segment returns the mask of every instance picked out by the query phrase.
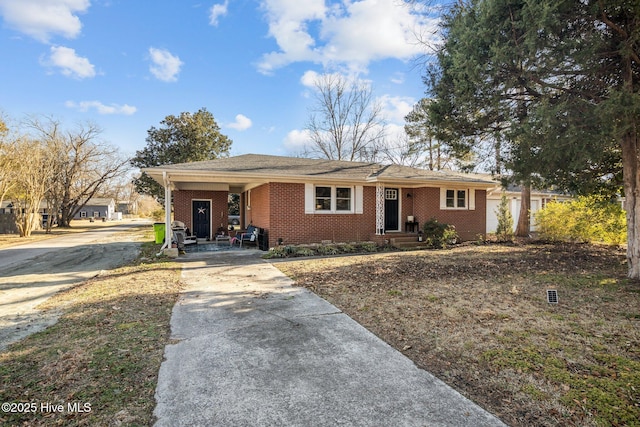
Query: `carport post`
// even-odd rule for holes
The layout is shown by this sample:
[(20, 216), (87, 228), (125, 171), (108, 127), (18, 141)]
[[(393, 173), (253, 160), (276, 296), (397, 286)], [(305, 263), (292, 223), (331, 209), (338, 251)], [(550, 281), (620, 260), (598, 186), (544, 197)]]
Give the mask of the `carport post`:
[(167, 172), (163, 170), (163, 180), (165, 191), (165, 242), (161, 249), (171, 248), (172, 231), (171, 228), (171, 184)]

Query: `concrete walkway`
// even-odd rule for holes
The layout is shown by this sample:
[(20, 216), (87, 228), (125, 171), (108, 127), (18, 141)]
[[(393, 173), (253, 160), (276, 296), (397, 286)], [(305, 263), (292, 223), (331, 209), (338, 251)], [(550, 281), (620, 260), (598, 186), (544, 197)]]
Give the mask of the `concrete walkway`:
[(292, 282), (274, 267), (260, 259), (256, 251), (230, 251), (216, 254), (190, 254), (183, 258), (183, 279), (189, 285), (174, 308), (171, 322), (173, 343), (166, 347), (156, 392), (156, 426), (479, 426), (505, 426), (502, 422), (461, 395), (427, 372), (419, 369), (408, 359), (327, 302), (304, 288), (291, 287)]

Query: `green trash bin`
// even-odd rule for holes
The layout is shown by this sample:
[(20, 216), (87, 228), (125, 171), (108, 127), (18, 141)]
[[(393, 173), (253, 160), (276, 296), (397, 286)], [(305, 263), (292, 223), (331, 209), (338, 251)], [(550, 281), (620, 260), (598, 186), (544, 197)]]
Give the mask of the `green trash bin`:
[(154, 225), (155, 244), (160, 244), (164, 242), (165, 236), (165, 223), (157, 222)]

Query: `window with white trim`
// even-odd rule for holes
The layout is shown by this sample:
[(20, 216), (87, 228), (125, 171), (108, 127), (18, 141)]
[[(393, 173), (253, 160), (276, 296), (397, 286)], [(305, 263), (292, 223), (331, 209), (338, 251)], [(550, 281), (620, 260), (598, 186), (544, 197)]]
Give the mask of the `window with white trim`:
[(304, 204), (305, 214), (350, 213), (359, 214), (363, 214), (363, 198), (364, 186), (348, 186), (306, 183), (304, 193)]
[(331, 198), (332, 189), (331, 187), (323, 186), (315, 186), (315, 211), (331, 211), (331, 204), (332, 196)]
[(351, 211), (352, 201), (352, 187), (336, 187), (336, 211)]
[(467, 204), (467, 190), (460, 190), (446, 189), (446, 208), (462, 209), (466, 208)]
[(385, 189), (385, 199), (388, 200), (397, 200), (398, 198), (398, 190), (396, 189)]
[(472, 189), (448, 188), (441, 188), (441, 195), (440, 208), (444, 210), (448, 209), (467, 210), (475, 210), (475, 191)]

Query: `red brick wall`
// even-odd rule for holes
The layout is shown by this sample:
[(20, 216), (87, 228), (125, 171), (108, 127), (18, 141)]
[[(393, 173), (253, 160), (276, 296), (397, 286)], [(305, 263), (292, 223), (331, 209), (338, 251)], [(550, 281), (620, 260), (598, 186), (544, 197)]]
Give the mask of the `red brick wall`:
[[(475, 210), (440, 210), (440, 188), (427, 187), (410, 190), (413, 194), (413, 214), (420, 223), (420, 228), (428, 220), (435, 217), (439, 222), (453, 224), (462, 240), (475, 240), (478, 234), (486, 235), (486, 190), (475, 190)], [(406, 220), (406, 215), (402, 220)]]
[[(241, 200), (241, 210), (244, 216), (243, 221), (268, 230), (270, 246), (275, 246), (278, 238), (282, 238), (284, 244), (318, 243), (324, 240), (339, 242), (382, 240), (375, 235), (375, 187), (365, 185), (363, 193), (363, 214), (305, 214), (304, 210), (305, 184), (277, 183), (270, 183), (251, 189), (251, 209), (245, 209), (247, 194), (243, 193)], [(400, 225), (403, 231), (407, 216), (412, 215), (419, 221), (421, 226), (430, 218), (435, 217), (439, 221), (455, 225), (462, 240), (475, 240), (478, 234), (486, 234), (486, 190), (475, 190), (475, 210), (440, 210), (440, 188), (400, 189), (401, 207)], [(184, 222), (191, 229), (192, 212), (191, 201), (195, 199), (212, 199), (212, 233), (221, 225), (227, 227), (228, 215), (227, 192), (195, 191), (175, 191), (174, 196), (174, 218)]]
[(227, 228), (228, 220), (228, 192), (224, 191), (200, 191), (182, 190), (173, 192), (174, 212), (174, 220), (182, 221), (190, 229), (192, 229), (192, 200), (211, 200), (211, 232), (215, 234), (216, 230), (220, 227)]
[(305, 214), (304, 208), (305, 192), (305, 184), (271, 183), (252, 190), (251, 197), (251, 209), (247, 214), (252, 220), (253, 225), (267, 229), (269, 233), (269, 245), (274, 247), (278, 239), (282, 238), (284, 244), (319, 243), (323, 240), (330, 240), (338, 242), (361, 241), (366, 241), (371, 239), (375, 233), (375, 187), (364, 187), (363, 214)]
[(245, 224), (252, 224), (261, 228), (270, 229), (271, 224), (270, 219), (271, 206), (269, 201), (270, 197), (270, 189), (272, 184), (265, 184), (250, 190), (250, 198), (245, 191), (244, 196), (244, 200), (250, 199), (250, 207), (245, 207)]

